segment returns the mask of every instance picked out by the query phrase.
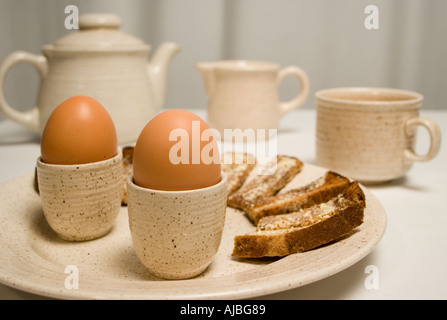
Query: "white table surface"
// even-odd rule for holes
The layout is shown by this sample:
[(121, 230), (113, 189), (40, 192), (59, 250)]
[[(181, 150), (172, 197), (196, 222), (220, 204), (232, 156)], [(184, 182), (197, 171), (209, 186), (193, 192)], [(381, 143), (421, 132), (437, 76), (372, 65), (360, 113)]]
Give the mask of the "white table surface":
[[(262, 299), (447, 299), (447, 151), (444, 140), (440, 152), (435, 159), (427, 163), (416, 163), (405, 177), (382, 185), (368, 186), (369, 190), (377, 197), (384, 207), (387, 215), (387, 227), (384, 237), (372, 253), (354, 265), (337, 274), (311, 284), (279, 293), (255, 298)], [(33, 172), (36, 159), (40, 154), (39, 137), (9, 120), (0, 122), (0, 183)], [(306, 163), (315, 163), (315, 110), (298, 110), (289, 114), (281, 121), (278, 139), (278, 153), (296, 156)], [(0, 299), (47, 299), (47, 298), (24, 292), (0, 284)], [(439, 125), (443, 133), (447, 132), (447, 111), (422, 111), (421, 115), (434, 119)], [(365, 268), (371, 265), (376, 267), (379, 287), (375, 289), (366, 287), (365, 282), (369, 274), (365, 272)], [(421, 128), (417, 142), (416, 151), (423, 153), (428, 148), (428, 134)], [(204, 117), (206, 112), (191, 110)]]

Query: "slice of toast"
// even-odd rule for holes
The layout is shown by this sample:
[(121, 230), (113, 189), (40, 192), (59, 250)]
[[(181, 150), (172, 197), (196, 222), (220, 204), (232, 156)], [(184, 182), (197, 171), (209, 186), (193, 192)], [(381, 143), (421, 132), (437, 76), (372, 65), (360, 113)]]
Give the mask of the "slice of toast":
[(228, 206), (239, 209), (245, 210), (255, 205), (262, 198), (274, 195), (279, 191), (297, 175), (302, 170), (303, 164), (299, 159), (289, 156), (277, 155), (276, 170), (271, 174), (258, 174), (248, 181), (238, 190), (228, 197)]
[(344, 192), (327, 202), (292, 213), (265, 217), (260, 220), (256, 231), (248, 234), (238, 235), (234, 238), (234, 247), (232, 255), (236, 257), (246, 258), (281, 257), (294, 253), (307, 251), (336, 240), (352, 231), (363, 223), (363, 214), (365, 206), (365, 196), (357, 182), (352, 182)]
[(227, 152), (222, 155), (221, 160), (221, 165), (222, 171), (227, 174), (227, 196), (230, 196), (242, 186), (248, 177), (250, 173), (256, 164), (256, 160), (255, 156), (245, 153), (241, 153)]
[(132, 146), (127, 146), (122, 149), (123, 158), (122, 162), (123, 166), (123, 178), (124, 182), (123, 187), (124, 188), (122, 198), (122, 203), (121, 201), (122, 206), (127, 206), (127, 181), (128, 177), (132, 174), (133, 170), (133, 157), (134, 147)]
[(288, 213), (292, 212), (321, 203), (326, 202), (346, 189), (350, 182), (349, 179), (329, 170), (324, 176), (300, 188), (293, 189), (286, 192), (262, 199), (253, 206), (245, 209), (247, 216), (257, 225), (258, 221), (262, 218), (267, 216)]

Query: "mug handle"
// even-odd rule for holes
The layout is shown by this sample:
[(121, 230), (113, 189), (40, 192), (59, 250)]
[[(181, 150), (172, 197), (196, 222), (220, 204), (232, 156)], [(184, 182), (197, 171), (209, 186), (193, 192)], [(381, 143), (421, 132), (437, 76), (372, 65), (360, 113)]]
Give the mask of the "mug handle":
[(301, 86), (301, 90), (297, 96), (293, 99), (289, 101), (285, 102), (280, 102), (279, 107), (281, 116), (284, 115), (292, 110), (301, 106), (307, 98), (309, 93), (309, 79), (307, 73), (300, 68), (295, 66), (289, 66), (284, 68), (279, 71), (278, 80), (278, 89), (284, 79), (289, 76), (295, 76), (299, 81)]
[(7, 117), (33, 131), (39, 132), (39, 111), (36, 105), (31, 110), (23, 112), (18, 111), (11, 107), (6, 100), (4, 93), (4, 84), (7, 74), (12, 67), (20, 63), (29, 63), (37, 69), (42, 78), (46, 75), (48, 67), (47, 59), (42, 55), (37, 55), (22, 51), (16, 51), (7, 56), (0, 65), (0, 109), (4, 114)]
[(430, 119), (421, 117), (415, 117), (408, 119), (405, 123), (405, 132), (407, 136), (412, 135), (416, 126), (421, 126), (425, 127), (428, 131), (430, 136), (430, 146), (428, 152), (424, 155), (417, 155), (411, 147), (407, 148), (404, 152), (404, 158), (412, 162), (423, 162), (431, 160), (437, 155), (440, 149), (441, 143), (441, 134), (439, 126), (435, 122)]

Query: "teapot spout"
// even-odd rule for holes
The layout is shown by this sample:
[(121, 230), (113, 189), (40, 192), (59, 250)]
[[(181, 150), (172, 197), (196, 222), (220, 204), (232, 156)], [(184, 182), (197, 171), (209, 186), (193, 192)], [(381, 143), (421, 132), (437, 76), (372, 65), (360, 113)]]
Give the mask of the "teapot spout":
[(154, 54), (151, 60), (148, 65), (148, 72), (154, 89), (154, 93), (157, 106), (159, 111), (163, 108), (165, 101), (166, 95), (166, 91), (168, 68), (173, 57), (180, 51), (180, 47), (176, 43), (170, 42), (166, 42), (161, 44)]
[(216, 79), (215, 81), (215, 64), (211, 62), (202, 62), (197, 64), (196, 63), (196, 67), (202, 76), (203, 78), (206, 94), (210, 97), (214, 91)]

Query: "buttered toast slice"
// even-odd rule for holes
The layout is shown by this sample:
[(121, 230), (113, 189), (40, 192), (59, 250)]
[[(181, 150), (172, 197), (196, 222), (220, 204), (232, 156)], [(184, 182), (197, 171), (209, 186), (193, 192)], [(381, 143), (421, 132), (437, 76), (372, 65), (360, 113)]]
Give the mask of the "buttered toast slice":
[(347, 234), (363, 223), (363, 214), (365, 206), (365, 196), (357, 182), (352, 182), (346, 190), (329, 201), (292, 213), (265, 217), (260, 220), (256, 231), (248, 234), (238, 235), (234, 239), (234, 247), (232, 255), (236, 257), (248, 258), (277, 257), (285, 256), (294, 253), (307, 251), (328, 243), (337, 239)]
[(122, 198), (122, 203), (121, 201), (122, 206), (127, 206), (127, 181), (130, 175), (132, 174), (133, 170), (133, 157), (134, 147), (132, 146), (127, 146), (122, 149), (123, 158), (122, 163), (123, 161), (123, 183), (124, 181), (123, 189), (124, 187)]
[(250, 173), (256, 164), (256, 160), (255, 156), (245, 153), (241, 153), (227, 152), (222, 155), (221, 160), (221, 165), (222, 171), (227, 174), (227, 196), (230, 196), (242, 186), (248, 177)]
[(350, 182), (349, 179), (334, 172), (329, 171), (322, 177), (300, 188), (293, 189), (286, 192), (269, 197), (267, 197), (257, 202), (254, 206), (246, 208), (246, 212), (248, 216), (256, 225), (261, 218), (268, 216), (289, 213), (321, 203), (328, 201), (340, 193), (347, 188)]
[(265, 197), (274, 195), (288, 183), (302, 170), (303, 164), (300, 160), (294, 157), (277, 155), (276, 170), (271, 174), (258, 174), (250, 180), (245, 183), (241, 188), (228, 197), (228, 206), (239, 209), (245, 210), (250, 207), (255, 205), (256, 202)]

